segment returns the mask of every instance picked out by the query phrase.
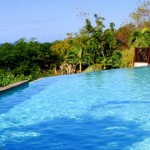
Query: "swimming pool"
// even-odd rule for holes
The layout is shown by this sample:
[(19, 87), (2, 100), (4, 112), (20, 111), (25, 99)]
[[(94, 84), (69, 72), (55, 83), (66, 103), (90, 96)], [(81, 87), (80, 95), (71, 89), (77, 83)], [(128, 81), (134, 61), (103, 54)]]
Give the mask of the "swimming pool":
[(88, 73), (85, 73), (44, 78), (30, 83), (28, 87), (22, 87), (12, 92), (6, 93), (0, 96), (0, 149), (5, 150), (83, 150), (144, 150), (150, 150), (150, 71), (150, 67), (139, 67), (141, 68), (120, 69)]

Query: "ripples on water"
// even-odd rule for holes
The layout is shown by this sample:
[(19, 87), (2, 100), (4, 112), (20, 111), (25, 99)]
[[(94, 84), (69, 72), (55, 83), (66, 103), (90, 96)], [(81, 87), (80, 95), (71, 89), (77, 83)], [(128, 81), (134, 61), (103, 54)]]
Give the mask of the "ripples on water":
[(149, 116), (150, 108), (150, 67), (139, 67), (141, 68), (129, 69), (121, 69), (97, 72), (72, 75), (67, 75), (55, 77), (44, 78), (30, 83), (29, 87), (23, 87), (7, 94), (1, 95), (0, 100), (0, 148), (6, 150), (27, 150), (34, 149), (39, 150), (43, 149), (58, 150), (78, 150), (82, 149), (119, 150), (150, 150), (150, 114)]

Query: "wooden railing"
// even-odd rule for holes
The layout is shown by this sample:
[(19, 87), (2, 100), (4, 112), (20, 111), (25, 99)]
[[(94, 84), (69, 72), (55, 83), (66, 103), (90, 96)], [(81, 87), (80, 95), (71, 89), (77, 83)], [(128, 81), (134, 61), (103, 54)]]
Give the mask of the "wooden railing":
[(144, 63), (148, 63), (149, 66), (150, 64), (150, 47), (146, 48), (135, 48), (134, 59), (134, 63), (137, 62)]

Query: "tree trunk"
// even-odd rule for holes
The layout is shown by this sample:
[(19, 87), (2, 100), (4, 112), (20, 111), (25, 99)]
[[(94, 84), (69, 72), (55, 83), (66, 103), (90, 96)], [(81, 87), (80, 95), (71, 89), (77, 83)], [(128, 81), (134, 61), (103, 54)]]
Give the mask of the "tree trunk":
[(79, 70), (81, 73), (82, 69), (82, 63), (80, 61), (79, 66)]

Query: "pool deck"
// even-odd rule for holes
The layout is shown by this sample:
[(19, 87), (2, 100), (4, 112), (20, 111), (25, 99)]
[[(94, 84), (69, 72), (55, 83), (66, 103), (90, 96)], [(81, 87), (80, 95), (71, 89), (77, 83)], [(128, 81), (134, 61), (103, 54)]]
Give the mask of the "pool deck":
[(29, 81), (27, 80), (23, 80), (25, 81), (22, 81), (15, 83), (9, 85), (4, 87), (0, 87), (0, 92), (6, 91), (14, 88), (20, 86), (24, 84), (29, 83)]

